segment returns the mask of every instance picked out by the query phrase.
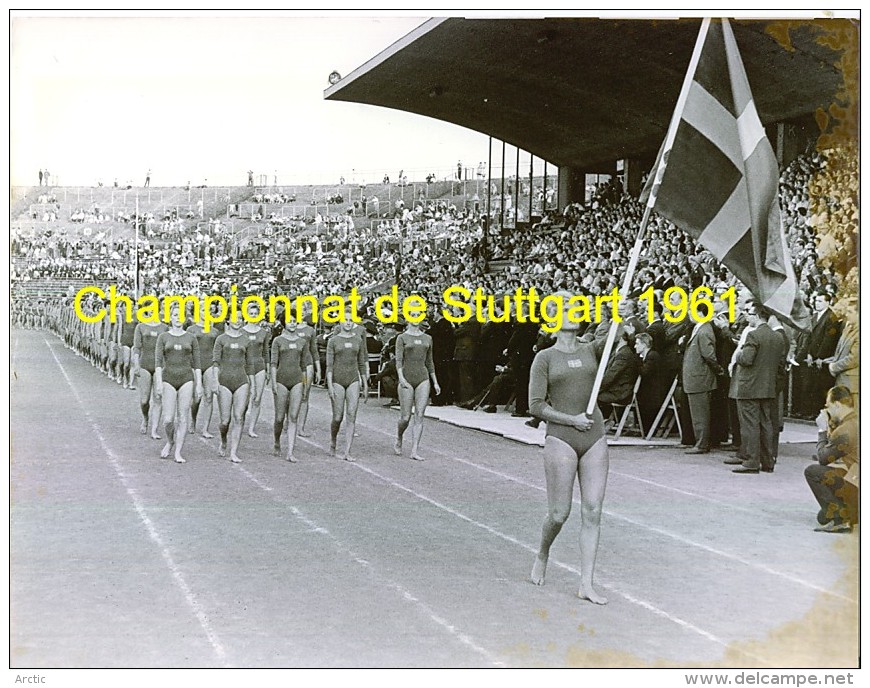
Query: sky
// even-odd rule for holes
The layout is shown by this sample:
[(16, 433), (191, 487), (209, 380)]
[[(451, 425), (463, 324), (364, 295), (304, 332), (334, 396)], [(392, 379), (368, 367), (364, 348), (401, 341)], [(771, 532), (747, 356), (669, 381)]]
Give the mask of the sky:
[[(249, 169), (281, 184), (336, 183), (341, 175), (348, 181), (378, 181), (387, 173), (395, 180), (401, 168), (418, 180), (431, 170), (441, 177), (454, 170), (458, 159), (471, 167), (488, 158), (488, 137), (480, 133), (413, 114), (368, 105), (324, 101), (323, 94), (333, 69), (345, 76), (439, 11), (429, 10), (416, 15), (352, 16), (347, 14), (205, 13), (134, 15), (130, 13), (12, 13), (10, 21), (10, 172), (12, 185), (36, 185), (39, 169), (50, 169), (53, 183), (72, 185), (143, 183), (147, 169), (152, 171), (151, 185), (243, 185)], [(444, 14), (472, 16), (470, 11), (440, 11)]]
[(244, 17), (236, 16), (162, 17), (12, 17), (10, 39), (11, 184), (37, 184), (39, 168), (49, 168), (53, 179), (64, 185), (133, 181), (138, 186), (151, 168), (153, 186), (198, 183), (208, 178), (209, 185), (244, 185), (249, 169), (273, 179), (276, 169), (280, 183), (337, 182), (339, 175), (347, 179), (398, 174), (399, 169), (455, 168), (457, 160), (486, 160), (488, 138), (480, 133), (420, 116), (367, 105), (324, 101), (323, 94), (333, 69), (346, 75), (425, 21), (429, 17)]

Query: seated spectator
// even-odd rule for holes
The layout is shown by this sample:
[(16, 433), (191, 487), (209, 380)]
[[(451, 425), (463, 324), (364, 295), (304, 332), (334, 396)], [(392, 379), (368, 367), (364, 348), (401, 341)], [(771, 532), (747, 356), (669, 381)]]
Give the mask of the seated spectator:
[(609, 417), (614, 403), (622, 405), (630, 403), (635, 385), (641, 366), (639, 357), (628, 343), (633, 334), (630, 330), (623, 330), (614, 347), (604, 373), (598, 398), (598, 404), (605, 419)]
[(819, 431), (816, 458), (817, 462), (807, 466), (804, 472), (808, 484), (820, 506), (816, 519), (821, 526), (815, 529), (819, 532), (842, 533), (851, 531), (853, 525), (858, 524), (859, 488), (858, 419), (850, 390), (843, 386), (835, 386), (828, 392), (826, 406), (819, 414), (816, 420)]
[(504, 405), (510, 403), (515, 388), (516, 380), (514, 373), (509, 364), (495, 366), (496, 375), (486, 387), (477, 395), (467, 402), (460, 404), (462, 408), (473, 410), (484, 404), (484, 411), (488, 413), (496, 413), (498, 405)]
[(652, 348), (653, 338), (647, 333), (640, 333), (635, 336), (635, 350), (641, 362), (640, 374), (641, 382), (637, 395), (644, 432), (649, 432), (667, 393), (670, 382), (666, 377), (660, 354)]

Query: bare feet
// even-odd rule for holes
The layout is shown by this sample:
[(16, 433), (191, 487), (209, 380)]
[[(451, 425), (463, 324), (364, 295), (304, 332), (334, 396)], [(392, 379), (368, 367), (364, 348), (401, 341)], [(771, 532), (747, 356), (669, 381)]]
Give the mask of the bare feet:
[(219, 449), (219, 456), (222, 457), (226, 457), (226, 452), (227, 448), (225, 444), (222, 443)]
[(151, 434), (151, 438), (154, 440), (158, 440), (162, 439), (161, 437), (157, 431), (153, 431)]
[(401, 456), (402, 454), (402, 443), (398, 440), (396, 440), (393, 447), (394, 452), (397, 456)]
[(143, 420), (140, 426), (140, 433), (144, 435), (145, 434), (147, 433), (147, 429), (146, 422)]
[(353, 436), (355, 437), (359, 437), (360, 435), (360, 433), (356, 431), (354, 431)]
[(177, 454), (176, 453), (174, 460), (177, 463), (181, 464), (186, 463), (186, 461), (181, 455)]
[(254, 438), (258, 438), (258, 435), (251, 429), (249, 429), (247, 433), (249, 437)]
[(297, 458), (292, 454), (288, 454), (286, 457), (287, 462), (295, 463), (297, 462)]
[(330, 446), (329, 455), (335, 457), (336, 455), (336, 446), (333, 442)]
[(214, 435), (210, 433), (206, 430), (203, 430), (200, 436), (204, 439), (210, 439), (214, 438)]
[(344, 460), (350, 462), (354, 462), (356, 461), (355, 457), (353, 457), (349, 454), (345, 454), (343, 457)]
[(273, 455), (276, 456), (280, 456), (281, 450), (280, 444), (276, 443), (273, 447)]
[(599, 605), (604, 605), (608, 603), (608, 599), (601, 595), (590, 585), (588, 586), (582, 583), (578, 593), (578, 597)]
[(536, 557), (530, 577), (530, 582), (540, 586), (544, 585), (547, 565), (547, 559), (542, 559), (540, 555)]
[(164, 459), (168, 458), (172, 450), (172, 442), (167, 442), (164, 446), (161, 452), (160, 456)]
[(410, 458), (417, 461), (424, 461), (425, 459), (416, 451), (414, 451), (411, 456)]
[(311, 437), (311, 433), (310, 433), (303, 429), (301, 429), (297, 432), (297, 436), (304, 438), (308, 438)]
[(233, 454), (230, 458), (230, 461), (233, 463), (241, 463), (241, 461), (238, 456), (234, 455)]

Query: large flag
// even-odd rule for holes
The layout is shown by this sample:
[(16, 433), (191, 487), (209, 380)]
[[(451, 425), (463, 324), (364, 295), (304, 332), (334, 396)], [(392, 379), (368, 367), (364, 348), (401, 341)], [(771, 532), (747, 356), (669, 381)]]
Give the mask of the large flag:
[(664, 143), (641, 198), (655, 211), (673, 221), (721, 261), (762, 303), (782, 318), (801, 329), (809, 328), (809, 316), (803, 303), (782, 228), (778, 196), (779, 170), (774, 152), (758, 116), (734, 35), (727, 20), (704, 20), (678, 103)]

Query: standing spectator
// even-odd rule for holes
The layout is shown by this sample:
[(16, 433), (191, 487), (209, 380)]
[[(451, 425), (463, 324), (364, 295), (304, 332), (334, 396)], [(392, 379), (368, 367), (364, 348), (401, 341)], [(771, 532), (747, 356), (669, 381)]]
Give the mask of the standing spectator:
[(457, 376), (455, 388), (456, 393), (455, 400), (456, 404), (471, 400), (476, 394), (478, 390), (476, 385), (477, 379), (476, 371), (477, 367), (481, 334), (481, 324), (473, 317), (458, 326), (455, 335), (455, 344), (453, 357), (456, 364), (456, 372)]
[(857, 303), (853, 298), (849, 304), (849, 308), (833, 355), (826, 361), (828, 370), (835, 380), (835, 385), (844, 387), (850, 390), (853, 398), (853, 408), (858, 412), (859, 374), (859, 336), (857, 326)]
[(741, 445), (736, 458), (724, 462), (734, 464), (739, 462), (742, 466), (733, 470), (736, 473), (774, 472), (776, 449), (773, 445), (776, 437), (773, 425), (773, 407), (776, 396), (776, 380), (778, 368), (784, 356), (782, 340), (770, 327), (767, 321), (769, 315), (758, 302), (751, 302), (747, 312), (749, 323), (744, 341), (738, 347), (735, 353), (736, 365), (732, 375), (741, 428)]
[[(715, 334), (711, 323), (703, 320), (709, 313), (698, 312), (698, 316), (705, 316), (695, 320), (694, 328), (688, 338), (683, 359), (682, 372), (683, 390), (687, 397), (695, 439), (695, 445), (685, 453), (698, 454), (708, 453), (712, 445), (712, 439), (710, 421), (710, 404), (713, 390), (717, 388), (717, 377), (719, 366), (716, 356), (716, 347)], [(699, 311), (709, 308), (707, 304), (700, 304)]]
[(150, 187), (151, 175), (151, 171), (149, 168), (146, 173), (146, 176), (144, 186), (146, 187)]
[(803, 418), (813, 418), (824, 404), (825, 396), (828, 390), (835, 384), (828, 367), (822, 362), (833, 355), (842, 330), (842, 323), (838, 321), (830, 307), (830, 296), (826, 293), (819, 293), (814, 300), (813, 326), (810, 332), (800, 337), (796, 353), (796, 361), (799, 366), (796, 371), (796, 393), (794, 397), (797, 402), (793, 411)]
[(43, 171), (40, 167), (38, 177), (39, 175), (39, 186), (41, 187), (43, 184)]
[(640, 372), (641, 382), (637, 395), (643, 429), (648, 433), (663, 402), (668, 390), (666, 386), (668, 382), (664, 373), (660, 354), (652, 348), (653, 341), (651, 335), (647, 333), (640, 333), (635, 336), (635, 351), (641, 363)]
[(433, 358), (437, 379), (445, 381), (441, 389), (441, 393), (435, 396), (433, 400), (433, 406), (441, 406), (452, 403), (455, 390), (452, 384), (455, 378), (452, 370), (455, 341), (454, 325), (444, 317), (439, 309), (435, 309), (433, 317), (433, 323), (428, 332), (433, 341)]
[[(515, 413), (524, 416), (528, 415), (529, 408), (528, 389), (530, 369), (536, 352), (535, 347), (539, 329), (537, 324), (528, 322), (515, 324), (508, 345), (508, 364), (514, 375), (515, 383)], [(528, 305), (524, 304), (524, 309), (528, 314)]]
[(461, 160), (457, 162), (457, 170), (456, 174), (457, 180), (462, 180), (462, 165)]
[(254, 174), (252, 170), (249, 170), (247, 174), (248, 174), (248, 178), (247, 185), (249, 187), (253, 187), (254, 185), (254, 179), (253, 174)]
[(821, 527), (815, 528), (817, 532), (843, 533), (850, 532), (859, 519), (859, 484), (858, 419), (856, 411), (852, 404), (853, 396), (849, 389), (838, 385), (828, 392), (826, 406), (819, 414), (816, 420), (819, 431), (816, 458), (818, 463), (808, 465), (803, 473), (820, 507), (816, 518)]
[(50, 186), (50, 173), (47, 167), (44, 171), (43, 176), (45, 183), (45, 187)]

